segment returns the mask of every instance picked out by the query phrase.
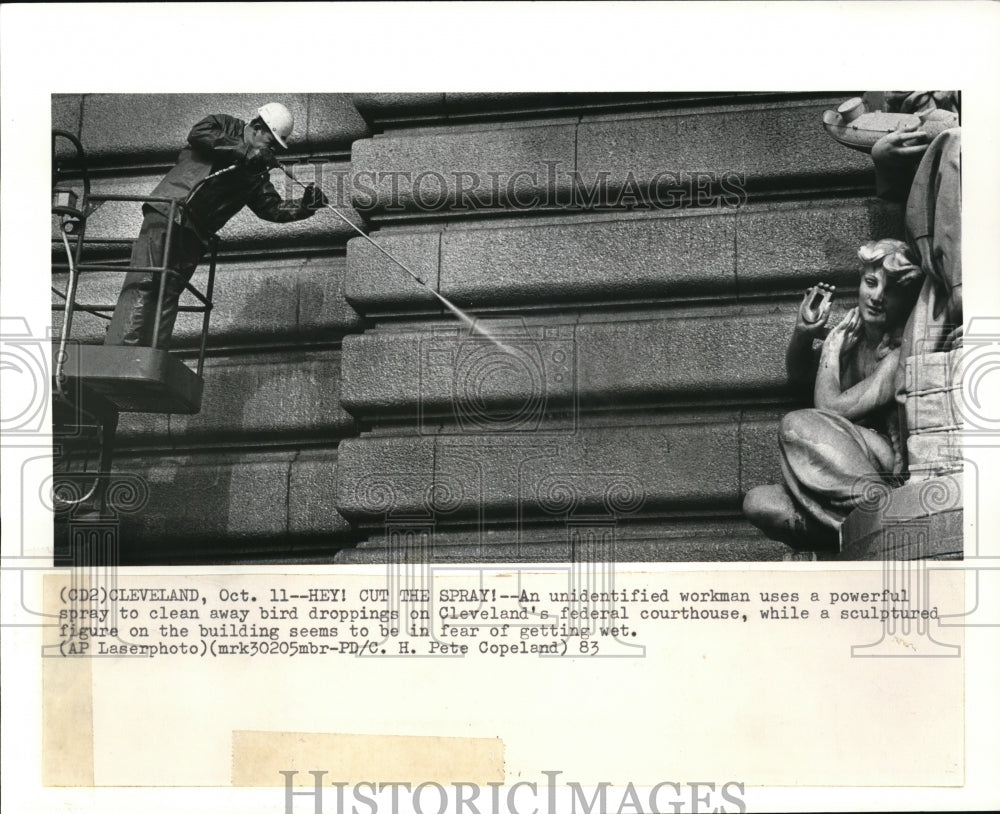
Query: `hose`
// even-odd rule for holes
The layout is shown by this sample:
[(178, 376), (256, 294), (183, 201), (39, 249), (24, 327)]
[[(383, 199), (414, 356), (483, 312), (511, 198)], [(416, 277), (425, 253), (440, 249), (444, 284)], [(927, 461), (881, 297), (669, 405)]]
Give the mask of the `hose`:
[(67, 400), (63, 389), (64, 367), (66, 356), (66, 344), (71, 328), (77, 280), (77, 271), (74, 263), (72, 251), (65, 231), (60, 225), (60, 231), (67, 258), (69, 278), (65, 299), (66, 303), (64, 311), (64, 322), (60, 337), (59, 349), (56, 360), (56, 367), (54, 372), (56, 392), (60, 398)]

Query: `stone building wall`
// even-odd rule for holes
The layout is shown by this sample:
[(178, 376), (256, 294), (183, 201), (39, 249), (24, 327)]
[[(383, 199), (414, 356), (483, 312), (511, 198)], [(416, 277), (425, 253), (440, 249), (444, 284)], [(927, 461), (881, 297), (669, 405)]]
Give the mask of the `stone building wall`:
[[(616, 558), (624, 560), (780, 560), (790, 550), (764, 538), (740, 516), (741, 497), (755, 485), (779, 480), (775, 421), (797, 401), (784, 383), (783, 350), (804, 288), (823, 279), (842, 287), (841, 311), (857, 287), (856, 248), (866, 239), (899, 233), (899, 212), (874, 199), (870, 160), (829, 140), (819, 117), (850, 92), (824, 94), (293, 94), (282, 97), (297, 119), (289, 156), (302, 178), (321, 177), (353, 220), (435, 289), (469, 311), (508, 345), (507, 354), (473, 336), (429, 293), (328, 211), (291, 226), (262, 223), (245, 210), (224, 229), (202, 409), (197, 416), (123, 415), (116, 469), (141, 474), (150, 483), (149, 505), (122, 528), (127, 558), (136, 561), (384, 560), (387, 527), (406, 517), (432, 532), (437, 559), (558, 560), (577, 555), (574, 528), (614, 518)], [(149, 191), (172, 163), (192, 123), (212, 111), (247, 116), (265, 97), (88, 95), (53, 97), (53, 125), (80, 134), (100, 191)], [(141, 220), (137, 206), (107, 204), (90, 221), (92, 234), (134, 238)], [(113, 301), (121, 279), (101, 274), (79, 299)], [(174, 345), (192, 355), (198, 324), (181, 316)], [(78, 335), (99, 342), (104, 326), (81, 315)], [(589, 192), (603, 182), (603, 200), (574, 195), (574, 179)], [(279, 191), (297, 194), (275, 175)]]

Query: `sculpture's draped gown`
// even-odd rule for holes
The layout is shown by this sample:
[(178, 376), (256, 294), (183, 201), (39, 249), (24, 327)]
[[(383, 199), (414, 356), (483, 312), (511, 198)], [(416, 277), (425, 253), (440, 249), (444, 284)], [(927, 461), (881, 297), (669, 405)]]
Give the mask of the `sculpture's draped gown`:
[(894, 453), (887, 431), (882, 432), (869, 426), (863, 426), (831, 411), (811, 408), (788, 413), (781, 422), (779, 441), (781, 464), (785, 485), (802, 509), (824, 526), (837, 529), (850, 512), (865, 498), (872, 484), (882, 484), (893, 473)]

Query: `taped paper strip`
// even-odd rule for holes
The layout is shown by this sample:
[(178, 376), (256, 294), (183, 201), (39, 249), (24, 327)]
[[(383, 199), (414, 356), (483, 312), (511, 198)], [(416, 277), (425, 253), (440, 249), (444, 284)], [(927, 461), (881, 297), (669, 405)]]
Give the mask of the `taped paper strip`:
[(42, 780), (44, 786), (71, 787), (94, 787), (94, 742), (92, 680), (92, 659), (88, 657), (62, 657), (59, 652), (60, 634), (57, 619), (60, 608), (60, 590), (69, 583), (69, 578), (62, 575), (46, 575), (43, 581), (43, 612), (53, 616), (52, 624), (43, 627), (42, 692)]
[(504, 781), (504, 744), (499, 738), (480, 738), (252, 731), (233, 731), (232, 785), (238, 787), (261, 787), (284, 786), (287, 781), (281, 771), (296, 771), (300, 773), (294, 780), (295, 785), (311, 785), (315, 782), (309, 771), (325, 771), (324, 783), (373, 781), (382, 782), (436, 782), (442, 784), (465, 782), (481, 784)]

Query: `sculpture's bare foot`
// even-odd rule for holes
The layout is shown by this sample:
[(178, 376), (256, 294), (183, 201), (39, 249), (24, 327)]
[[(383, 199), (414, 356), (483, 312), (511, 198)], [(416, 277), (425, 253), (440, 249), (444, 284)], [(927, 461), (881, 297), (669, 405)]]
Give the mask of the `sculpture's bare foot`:
[(770, 538), (800, 548), (828, 548), (837, 546), (838, 538), (834, 530), (820, 524), (804, 513), (784, 486), (780, 485), (758, 486), (748, 492), (744, 500), (743, 511), (748, 520)]

